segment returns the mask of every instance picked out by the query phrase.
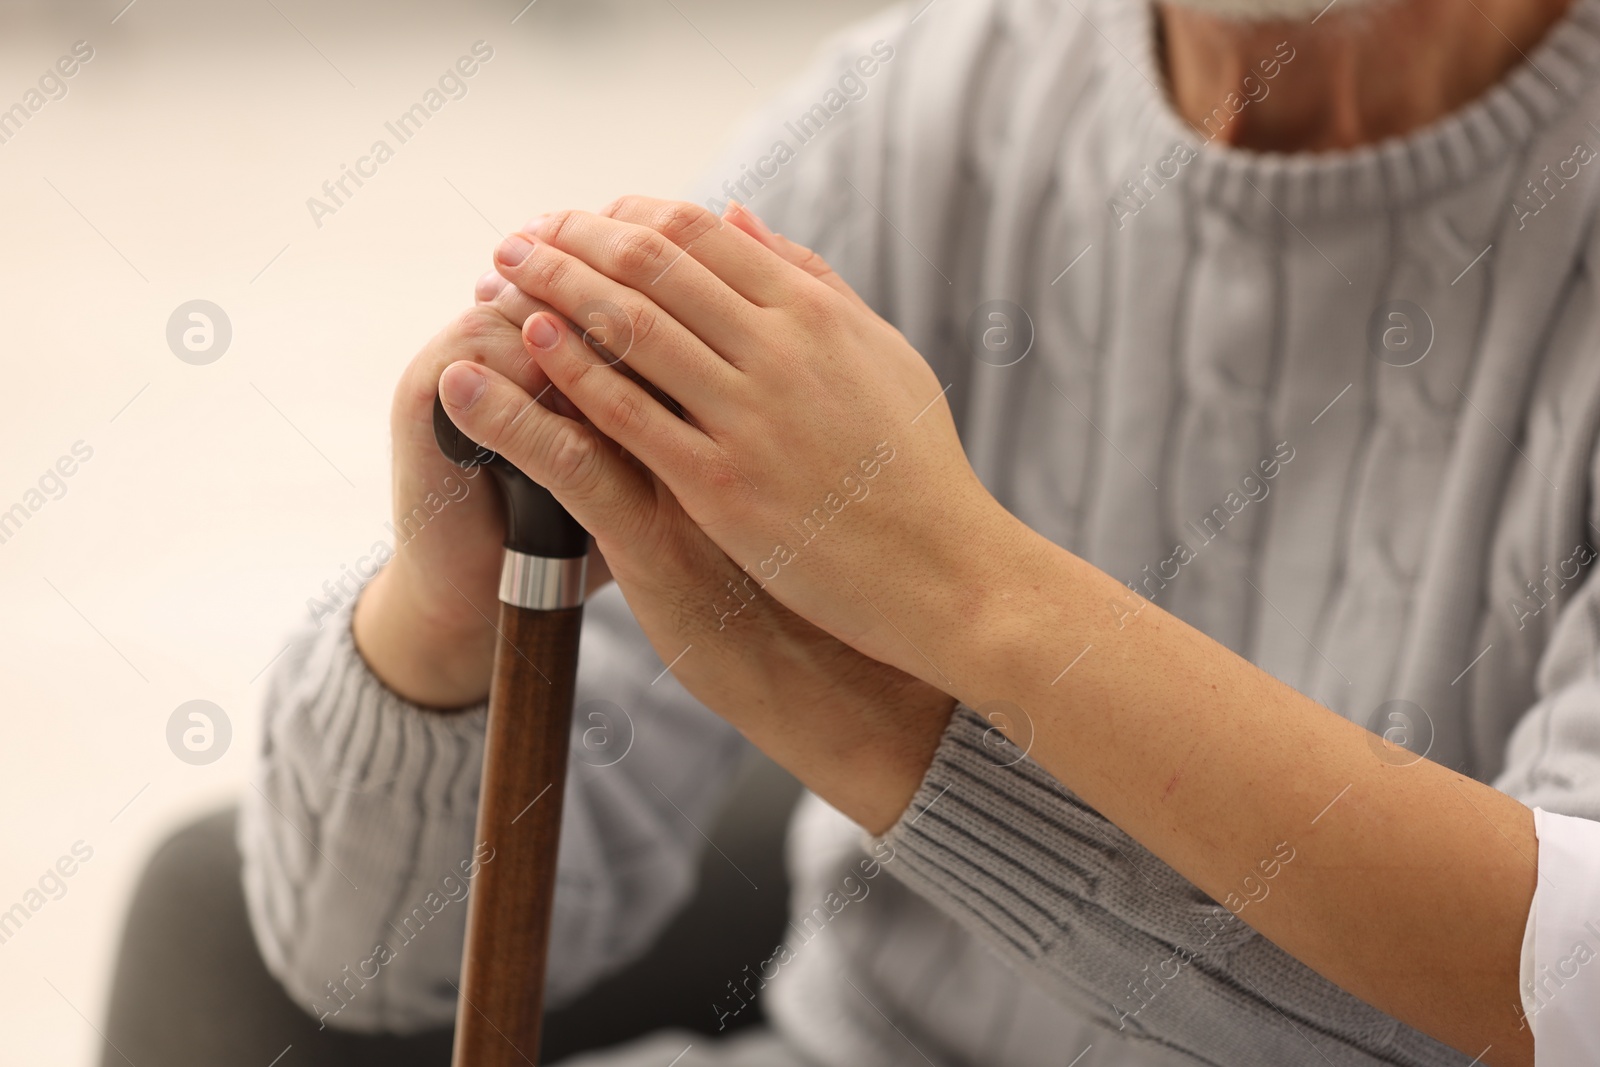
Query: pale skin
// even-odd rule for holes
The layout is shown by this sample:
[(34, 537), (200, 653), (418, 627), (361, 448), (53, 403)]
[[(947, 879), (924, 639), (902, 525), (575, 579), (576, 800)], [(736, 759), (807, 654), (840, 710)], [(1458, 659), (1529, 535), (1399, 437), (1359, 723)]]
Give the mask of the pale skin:
[[(1023, 709), (1033, 758), (1216, 900), (1238, 899), (1246, 879), (1286, 841), (1297, 854), (1241, 917), (1293, 955), (1352, 993), (1490, 1065), (1532, 1064), (1532, 1037), (1521, 1020), (1516, 966), (1536, 876), (1532, 813), (1513, 799), (1435, 764), (1384, 758), (1371, 737), (1021, 525), (986, 494), (966, 463), (938, 383), (921, 358), (820, 260), (737, 208), (721, 221), (692, 206), (629, 197), (597, 215), (569, 211), (535, 220), (497, 253), (496, 273), (480, 281), (478, 306), (417, 356), (395, 398), (396, 508), (400, 514), (450, 469), (433, 451), (426, 410), (436, 381), (456, 424), (548, 486), (586, 527), (664, 663), (692, 644), (673, 672), (688, 688), (869, 831), (887, 830), (916, 793), (956, 699), (975, 706), (1003, 700)], [(1314, 151), (1357, 146), (1432, 122), (1493, 85), (1565, 10), (1566, 2), (1401, 2), (1318, 22), (1247, 27), (1180, 10), (1162, 11), (1174, 105), (1196, 125), (1252, 65), (1286, 38), (1297, 48), (1294, 72), (1229, 126), (1225, 140), (1261, 150)], [(487, 693), (499, 530), (492, 493), (440, 515), (441, 535), (408, 544), (363, 594), (354, 619), (355, 639), (376, 673), (404, 696), (440, 709), (469, 704)], [(621, 306), (636, 326), (623, 364), (598, 356), (568, 322), (596, 299)], [(790, 523), (865, 478), (863, 460), (893, 451), (825, 535), (786, 558), (774, 553)], [(766, 579), (733, 618), (720, 617), (710, 602), (752, 572)]]

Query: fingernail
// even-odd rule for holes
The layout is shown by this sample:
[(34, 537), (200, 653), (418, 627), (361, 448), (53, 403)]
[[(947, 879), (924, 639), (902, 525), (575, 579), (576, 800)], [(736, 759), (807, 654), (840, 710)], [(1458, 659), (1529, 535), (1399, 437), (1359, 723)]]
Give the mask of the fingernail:
[(549, 316), (542, 312), (531, 317), (527, 325), (527, 336), (530, 343), (541, 350), (547, 351), (553, 349), (559, 341), (559, 331)]
[(448, 405), (463, 411), (470, 409), (484, 393), (488, 380), (474, 364), (462, 362), (451, 365), (444, 371), (439, 384), (441, 394)]
[(550, 217), (549, 213), (539, 215), (529, 220), (522, 228), (522, 232), (535, 234), (539, 233), (542, 227)]
[(489, 271), (478, 279), (475, 289), (475, 298), (481, 302), (486, 302), (496, 298), (509, 283), (495, 271)]
[(533, 245), (519, 234), (513, 234), (505, 239), (496, 250), (496, 259), (501, 263), (507, 266), (516, 266), (520, 264), (526, 259), (533, 249)]

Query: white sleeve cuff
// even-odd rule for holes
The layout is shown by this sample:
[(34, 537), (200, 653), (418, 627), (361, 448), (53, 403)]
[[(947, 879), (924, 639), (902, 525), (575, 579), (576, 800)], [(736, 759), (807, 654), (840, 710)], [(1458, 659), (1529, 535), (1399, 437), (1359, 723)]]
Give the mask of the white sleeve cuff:
[(1600, 1062), (1600, 885), (1600, 822), (1561, 815), (1534, 808), (1536, 832), (1539, 844), (1537, 886), (1524, 937), (1520, 971), (1523, 1008), (1534, 1037), (1536, 1067), (1587, 1067)]

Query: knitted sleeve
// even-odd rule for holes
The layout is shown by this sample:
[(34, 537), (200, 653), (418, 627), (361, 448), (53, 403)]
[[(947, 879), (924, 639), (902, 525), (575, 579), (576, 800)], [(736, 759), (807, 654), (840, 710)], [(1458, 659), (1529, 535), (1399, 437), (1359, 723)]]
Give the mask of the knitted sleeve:
[(1298, 1063), (1349, 1065), (1466, 1065), (1470, 1059), (1348, 994), (1289, 956), (1105, 819), (1007, 741), (977, 713), (962, 707), (953, 718), (919, 793), (898, 824), (885, 835), (897, 854), (895, 873), (1060, 997), (1111, 1029), (1184, 1052), (1200, 1063), (1241, 1067), (1276, 1067)]
[[(251, 923), (266, 964), (293, 997), (329, 1027), (407, 1032), (449, 1024), (454, 1017), (466, 911), (466, 879), (494, 857), (473, 840), (483, 753), (485, 706), (444, 713), (415, 707), (384, 687), (353, 646), (347, 610), (299, 638), (273, 669), (253, 780), (244, 795), (239, 834)], [(711, 817), (746, 743), (668, 676), (652, 684), (662, 666), (613, 587), (586, 607), (571, 760), (564, 806), (549, 972), (549, 999), (556, 1006), (641, 953), (691, 893), (703, 840), (694, 825)]]

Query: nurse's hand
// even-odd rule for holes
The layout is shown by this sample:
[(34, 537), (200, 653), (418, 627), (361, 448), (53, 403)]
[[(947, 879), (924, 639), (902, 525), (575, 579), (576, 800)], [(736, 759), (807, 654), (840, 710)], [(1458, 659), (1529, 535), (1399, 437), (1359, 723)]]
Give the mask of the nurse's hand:
[[(473, 440), (508, 459), (554, 495), (588, 531), (660, 659), (685, 687), (835, 807), (872, 832), (885, 831), (899, 818), (920, 784), (954, 708), (954, 699), (910, 674), (865, 656), (789, 610), (763, 589), (764, 582), (735, 563), (691, 519), (668, 487), (556, 393), (514, 362), (465, 359), (446, 367), (437, 388), (453, 421)], [(606, 359), (559, 315), (538, 313), (526, 326), (527, 335), (548, 346), (541, 322), (551, 328), (569, 360), (590, 366)], [(591, 341), (602, 326), (589, 323)]]
[[(544, 217), (504, 242), (496, 254), (498, 270), (524, 292), (560, 312), (534, 314), (524, 330), (529, 352), (545, 374), (599, 430), (650, 468), (698, 527), (787, 606), (859, 650), (949, 690), (948, 679), (917, 650), (912, 624), (958, 626), (971, 591), (984, 583), (985, 567), (1027, 550), (1033, 537), (981, 487), (961, 448), (940, 381), (900, 333), (868, 308), (818, 257), (769, 233), (742, 208), (723, 219), (693, 205), (627, 197), (600, 214), (564, 212)], [(582, 322), (598, 308), (611, 309), (606, 359), (582, 342), (564, 319)], [(485, 386), (490, 411), (522, 402), (509, 380)]]

